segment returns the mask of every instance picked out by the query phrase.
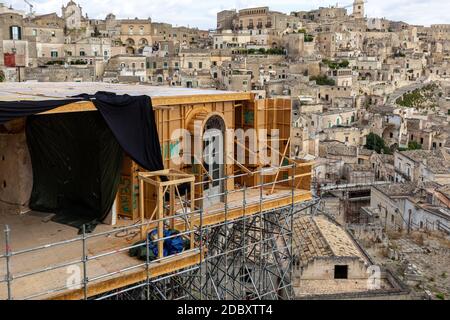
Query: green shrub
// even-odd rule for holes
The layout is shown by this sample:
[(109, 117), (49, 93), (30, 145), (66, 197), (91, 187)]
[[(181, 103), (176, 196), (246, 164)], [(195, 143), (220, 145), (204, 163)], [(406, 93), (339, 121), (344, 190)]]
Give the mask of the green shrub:
[(334, 69), (348, 68), (350, 63), (348, 60), (336, 61), (329, 60), (327, 59), (323, 59), (322, 62), (324, 64), (329, 67), (329, 68)]
[(445, 300), (445, 295), (442, 293), (438, 293), (437, 295), (436, 293), (436, 298), (440, 300)]
[(86, 65), (87, 63), (87, 62), (77, 59), (79, 60), (71, 61), (70, 64), (73, 65)]
[(63, 65), (64, 63), (64, 61), (57, 60), (55, 61), (49, 61), (45, 64), (48, 65)]
[(5, 81), (5, 76), (3, 71), (1, 69), (0, 71), (0, 83)]
[(304, 42), (313, 42), (314, 38), (312, 35), (306, 34), (304, 36)]
[(285, 53), (283, 48), (273, 48), (267, 49), (261, 48), (259, 49), (253, 49), (243, 50), (239, 51), (239, 53), (244, 54), (254, 55), (255, 54), (259, 54), (264, 55), (262, 54), (275, 55), (284, 55)]
[(420, 150), (422, 149), (422, 145), (415, 141), (410, 141), (408, 144), (408, 149), (411, 150)]
[(316, 84), (320, 86), (325, 86), (325, 85), (329, 86), (333, 86), (335, 85), (335, 81), (334, 80), (329, 78), (325, 75), (321, 75), (317, 76), (314, 76), (309, 79), (312, 81), (316, 81)]

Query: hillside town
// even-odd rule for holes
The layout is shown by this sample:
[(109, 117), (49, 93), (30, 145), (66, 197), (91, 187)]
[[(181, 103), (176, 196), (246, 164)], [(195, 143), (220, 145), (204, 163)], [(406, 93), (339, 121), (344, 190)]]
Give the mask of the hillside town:
[[(103, 19), (92, 19), (77, 2), (70, 0), (57, 12), (36, 15), (31, 4), (28, 13), (0, 3), (0, 81), (12, 87), (12, 83), (93, 83), (148, 86), (164, 89), (183, 89), (251, 93), (256, 102), (252, 105), (236, 105), (234, 109), (242, 111), (242, 127), (256, 122), (258, 99), (290, 99), (290, 136), (281, 148), (290, 159), (313, 163), (311, 188), (316, 205), (309, 213), (293, 219), (293, 241), (294, 269), (292, 282), (296, 299), (423, 299), (446, 300), (450, 298), (450, 24), (424, 26), (367, 15), (365, 0), (356, 0), (350, 5), (321, 7), (311, 11), (301, 11), (301, 3), (289, 13), (273, 11), (268, 7), (223, 10), (217, 13), (217, 27), (211, 30), (177, 26), (143, 17), (127, 18), (111, 13)], [(374, 291), (365, 287), (375, 265), (383, 266), (381, 287)], [(249, 170), (241, 163), (235, 163), (243, 173)]]

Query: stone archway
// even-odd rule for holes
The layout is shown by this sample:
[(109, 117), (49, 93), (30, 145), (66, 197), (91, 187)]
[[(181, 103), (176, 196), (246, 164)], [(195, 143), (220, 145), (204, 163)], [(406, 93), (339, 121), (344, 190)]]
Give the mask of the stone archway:
[(226, 161), (225, 156), (226, 152), (225, 147), (225, 139), (226, 125), (224, 119), (218, 115), (212, 115), (204, 121), (203, 136), (203, 164), (208, 173), (205, 177), (204, 192), (203, 194), (205, 198), (203, 204), (209, 206), (222, 202), (223, 198), (222, 194), (224, 189), (224, 183), (223, 179), (225, 175), (225, 165)]
[(225, 182), (223, 179), (226, 172), (226, 134), (227, 125), (226, 121), (222, 114), (217, 112), (212, 112), (206, 109), (197, 110), (194, 115), (188, 116), (187, 124), (188, 123), (187, 129), (190, 131), (192, 139), (191, 144), (193, 159), (197, 164), (202, 163), (197, 170), (197, 174), (201, 174), (202, 187), (203, 191), (203, 206), (210, 206), (222, 202), (223, 198), (222, 194), (224, 190)]

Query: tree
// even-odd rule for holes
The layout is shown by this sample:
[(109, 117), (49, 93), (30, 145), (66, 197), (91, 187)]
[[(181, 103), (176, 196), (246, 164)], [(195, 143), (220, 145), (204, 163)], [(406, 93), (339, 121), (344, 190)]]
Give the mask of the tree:
[(5, 76), (3, 71), (1, 69), (0, 71), (0, 83), (5, 81)]
[(376, 151), (378, 153), (382, 153), (389, 154), (391, 153), (390, 149), (386, 146), (384, 141), (381, 137), (374, 133), (370, 133), (367, 137), (367, 141), (366, 146), (367, 149)]

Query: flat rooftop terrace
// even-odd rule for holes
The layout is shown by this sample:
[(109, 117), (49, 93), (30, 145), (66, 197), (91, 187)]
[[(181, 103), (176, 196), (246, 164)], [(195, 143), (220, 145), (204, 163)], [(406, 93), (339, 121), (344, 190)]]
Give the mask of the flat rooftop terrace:
[(94, 94), (100, 91), (112, 92), (121, 95), (127, 94), (132, 96), (147, 95), (152, 98), (154, 106), (160, 106), (187, 103), (191, 101), (201, 100), (206, 102), (229, 101), (248, 100), (252, 97), (251, 93), (228, 91), (223, 91), (208, 89), (198, 89), (180, 88), (160, 86), (135, 85), (125, 84), (112, 84), (97, 82), (85, 82), (77, 83), (63, 82), (53, 83), (47, 82), (43, 83), (37, 82), (22, 82), (18, 83), (0, 83), (0, 101), (19, 101), (23, 100), (30, 101), (58, 100), (65, 99), (82, 94)]

